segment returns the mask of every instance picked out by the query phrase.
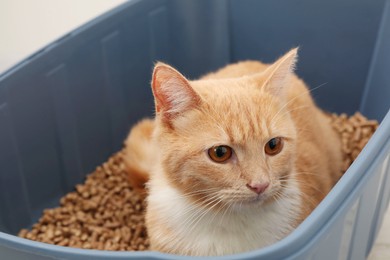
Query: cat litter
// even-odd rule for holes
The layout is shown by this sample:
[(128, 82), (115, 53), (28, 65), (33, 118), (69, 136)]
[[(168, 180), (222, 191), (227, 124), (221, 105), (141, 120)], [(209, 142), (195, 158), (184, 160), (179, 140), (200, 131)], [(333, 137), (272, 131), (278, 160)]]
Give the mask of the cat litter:
[(108, 161), (101, 166), (97, 167), (95, 171), (87, 177), (84, 184), (76, 185), (75, 191), (69, 193), (60, 199), (60, 207), (44, 210), (43, 215), (30, 231), (24, 229), (20, 231), (19, 236), (29, 239), (63, 246), (67, 246), (88, 249), (115, 250), (122, 251), (145, 250), (149, 247), (144, 220), (145, 202), (140, 194), (134, 191), (128, 183), (121, 152), (119, 152), (108, 159)]
[[(60, 207), (44, 210), (42, 216), (37, 223), (33, 225), (31, 230), (23, 229), (19, 232), (19, 236), (28, 239), (57, 245), (88, 249), (127, 251), (142, 251), (150, 248), (144, 220), (145, 203), (144, 196), (133, 189), (127, 181), (127, 174), (123, 160), (123, 151), (114, 155), (105, 163), (88, 176), (84, 184), (76, 185), (75, 190), (65, 195), (60, 201)], [(337, 115), (333, 114), (329, 115), (333, 127), (339, 134), (342, 141), (342, 149), (344, 157), (344, 170), (346, 170), (361, 151), (377, 128), (378, 124), (376, 120), (368, 120), (358, 112), (349, 118), (346, 114)]]

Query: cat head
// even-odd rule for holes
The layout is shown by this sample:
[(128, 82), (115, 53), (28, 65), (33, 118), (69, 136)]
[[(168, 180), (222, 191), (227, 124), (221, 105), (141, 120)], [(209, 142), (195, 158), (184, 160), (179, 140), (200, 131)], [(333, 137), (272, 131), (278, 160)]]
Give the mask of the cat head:
[(156, 126), (155, 137), (158, 143), (161, 166), (168, 181), (184, 195), (207, 207), (233, 205), (259, 205), (270, 202), (278, 197), (285, 186), (292, 171), (295, 158), (295, 149), (296, 131), (287, 109), (287, 94), (296, 60), (297, 49), (293, 49), (264, 70), (252, 75), (236, 78), (188, 80), (174, 68), (162, 63), (157, 63), (153, 73), (152, 88), (155, 99), (156, 115)]

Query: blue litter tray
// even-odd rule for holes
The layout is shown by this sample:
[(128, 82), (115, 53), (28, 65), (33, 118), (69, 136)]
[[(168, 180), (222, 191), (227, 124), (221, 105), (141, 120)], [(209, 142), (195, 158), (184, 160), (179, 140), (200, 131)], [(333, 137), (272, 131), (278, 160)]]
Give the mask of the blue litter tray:
[(37, 220), (45, 208), (57, 206), (60, 197), (72, 190), (75, 184), (83, 182), (84, 177), (113, 153), (119, 150), (130, 126), (142, 117), (152, 115), (153, 102), (149, 84), (153, 62), (159, 59), (171, 64), (191, 78), (238, 60), (255, 59), (271, 62), (292, 47), (301, 46), (297, 73), (313, 88), (326, 82), (326, 85), (312, 92), (319, 106), (329, 111), (352, 113), (359, 110), (365, 115), (381, 122), (377, 131), (357, 159), (330, 193), (309, 217), (290, 235), (274, 245), (254, 251), (217, 259), (365, 259), (369, 253), (378, 231), (390, 197), (389, 161), (390, 157), (390, 47), (390, 0), (348, 0), (232, 1), (141, 0), (130, 1), (92, 21), (51, 44), (0, 76), (0, 259), (177, 259), (183, 258), (154, 252), (117, 252), (77, 249), (51, 245), (19, 238), (15, 235), (22, 228), (28, 227)]

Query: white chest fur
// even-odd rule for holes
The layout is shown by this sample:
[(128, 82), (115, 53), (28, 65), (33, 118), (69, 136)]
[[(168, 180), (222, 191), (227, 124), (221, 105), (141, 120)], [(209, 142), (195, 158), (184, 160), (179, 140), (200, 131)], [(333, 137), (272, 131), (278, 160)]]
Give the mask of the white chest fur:
[(273, 243), (288, 235), (294, 229), (294, 224), (299, 213), (301, 200), (297, 183), (291, 181), (289, 187), (285, 189), (284, 193), (278, 201), (270, 203), (259, 208), (250, 208), (246, 206), (239, 210), (206, 210), (189, 201), (162, 179), (159, 178), (150, 182), (150, 193), (148, 199), (148, 211), (153, 211), (154, 219), (150, 234), (152, 242), (158, 241), (159, 247), (165, 248), (171, 253), (202, 256), (211, 255), (223, 255), (237, 253), (257, 249)]

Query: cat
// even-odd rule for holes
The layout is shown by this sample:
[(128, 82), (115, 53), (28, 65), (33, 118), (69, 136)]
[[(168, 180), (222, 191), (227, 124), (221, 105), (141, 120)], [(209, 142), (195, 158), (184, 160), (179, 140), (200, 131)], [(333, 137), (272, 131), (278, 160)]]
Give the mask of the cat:
[(129, 171), (129, 178), (135, 187), (141, 189), (146, 182), (147, 192), (146, 224), (152, 250), (182, 255), (201, 256), (213, 256), (233, 254), (260, 248), (276, 242), (291, 233), (313, 210), (341, 177), (342, 159), (340, 139), (331, 126), (329, 118), (316, 106), (305, 84), (293, 72), (297, 58), (297, 48), (291, 50), (272, 64), (268, 65), (257, 61), (245, 61), (229, 65), (198, 80), (190, 81), (172, 67), (160, 62), (155, 65), (151, 84), (155, 101), (156, 119), (145, 119), (133, 127), (125, 143), (125, 161)]

